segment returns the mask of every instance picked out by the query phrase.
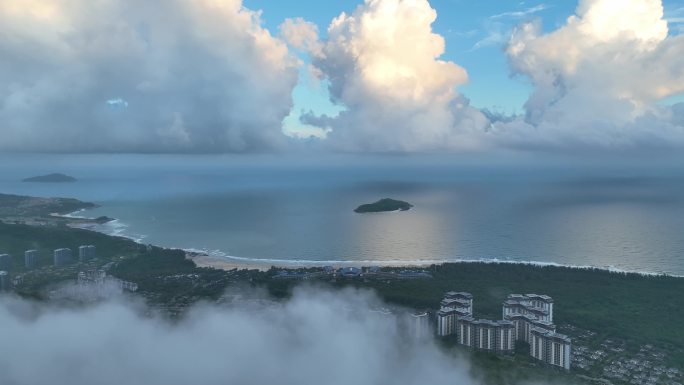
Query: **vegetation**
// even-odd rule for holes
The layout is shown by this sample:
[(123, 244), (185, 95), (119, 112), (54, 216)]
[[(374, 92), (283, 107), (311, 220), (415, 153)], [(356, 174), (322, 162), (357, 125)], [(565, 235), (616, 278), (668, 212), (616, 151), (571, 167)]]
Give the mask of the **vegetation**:
[(54, 213), (62, 215), (84, 209), (89, 209), (97, 207), (95, 204), (70, 198), (42, 198), (3, 194), (0, 194), (0, 218), (12, 217), (14, 219), (18, 218), (39, 217), (47, 217)]
[[(429, 269), (435, 279), (407, 280), (339, 280), (331, 285), (338, 286), (351, 285), (375, 290), (381, 298), (390, 303), (421, 309), (437, 309), (444, 292), (451, 290), (468, 291), (474, 295), (474, 313), (477, 318), (501, 319), (502, 303), (507, 295), (513, 293), (533, 293), (548, 294), (554, 298), (554, 322), (561, 326), (565, 324), (598, 332), (597, 341), (609, 338), (623, 339), (631, 351), (636, 351), (642, 344), (655, 344), (668, 350), (671, 356), (679, 365), (684, 365), (684, 332), (678, 325), (684, 317), (684, 278), (615, 273), (596, 269), (582, 269), (514, 264), (457, 263), (433, 266)], [(285, 297), (289, 295), (295, 282), (280, 280), (268, 280), (264, 282), (274, 296)]]
[[(127, 238), (110, 236), (92, 231), (71, 228), (64, 226), (34, 226), (19, 224), (8, 224), (0, 222), (0, 254), (5, 253), (13, 255), (13, 265), (11, 271), (13, 276), (21, 275), (24, 282), (15, 289), (19, 295), (35, 298), (44, 298), (46, 290), (61, 281), (74, 280), (79, 269), (101, 268), (106, 265), (113, 265), (109, 272), (122, 279), (137, 283), (140, 291), (148, 294), (158, 302), (167, 302), (181, 296), (210, 299), (219, 297), (225, 289), (227, 272), (213, 269), (197, 268), (193, 262), (186, 259), (184, 251), (141, 245)], [(71, 248), (74, 259), (73, 264), (60, 268), (53, 267), (53, 251), (58, 248)], [(98, 258), (85, 265), (78, 262), (78, 246), (85, 244), (96, 246)], [(24, 250), (37, 249), (39, 257), (38, 265), (30, 269), (24, 267)]]
[(357, 213), (365, 213), (382, 212), (395, 211), (399, 210), (402, 211), (406, 211), (413, 207), (412, 205), (406, 202), (389, 198), (385, 198), (370, 204), (365, 204), (361, 205), (354, 210)]
[(18, 272), (25, 271), (24, 264), (24, 251), (31, 249), (38, 250), (39, 260), (38, 267), (52, 265), (53, 250), (60, 248), (70, 248), (76, 257), (79, 245), (92, 245), (96, 246), (99, 259), (106, 261), (110, 261), (117, 257), (138, 255), (142, 247), (130, 239), (119, 237), (115, 237), (86, 230), (55, 226), (33, 226), (17, 224), (8, 224), (0, 222), (0, 253), (6, 253), (13, 256), (13, 271)]
[(178, 298), (209, 299), (217, 299), (223, 292), (227, 284), (228, 272), (209, 268), (199, 268), (190, 260), (186, 259), (185, 252), (181, 250), (167, 249), (155, 247), (150, 247), (143, 253), (134, 258), (127, 259), (117, 262), (110, 272), (115, 276), (124, 280), (138, 283), (138, 290), (156, 303), (167, 304), (171, 302), (176, 302)]
[[(97, 260), (90, 262), (87, 268), (96, 268), (110, 262), (138, 255), (144, 248), (131, 240), (120, 237), (114, 237), (90, 231), (70, 228), (65, 226), (34, 226), (19, 224), (7, 224), (0, 221), (0, 253), (6, 253), (12, 255), (12, 276), (22, 276), (24, 282), (15, 288), (18, 294), (35, 298), (43, 298), (47, 288), (62, 281), (75, 278), (78, 267), (85, 268), (78, 264), (78, 246), (86, 244), (96, 246), (98, 256)], [(70, 248), (73, 254), (74, 264), (61, 268), (53, 268), (53, 251), (58, 248)], [(35, 267), (28, 269), (24, 266), (24, 252), (30, 249), (37, 250), (39, 258)]]

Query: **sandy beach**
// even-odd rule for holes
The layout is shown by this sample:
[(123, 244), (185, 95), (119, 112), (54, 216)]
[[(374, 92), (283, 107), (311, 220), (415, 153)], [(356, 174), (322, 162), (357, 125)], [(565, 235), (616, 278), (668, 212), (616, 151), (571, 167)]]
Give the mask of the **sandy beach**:
[(203, 254), (194, 253), (186, 252), (186, 258), (191, 260), (199, 267), (207, 267), (224, 270), (243, 269), (254, 269), (262, 271), (268, 270), (271, 266), (266, 266), (265, 264), (241, 262), (222, 257), (215, 257)]

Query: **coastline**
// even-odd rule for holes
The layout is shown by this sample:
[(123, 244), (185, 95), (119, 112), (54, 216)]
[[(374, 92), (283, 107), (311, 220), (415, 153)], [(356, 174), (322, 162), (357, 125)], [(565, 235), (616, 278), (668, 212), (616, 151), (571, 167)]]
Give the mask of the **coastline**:
[[(575, 265), (545, 261), (523, 260), (514, 260), (498, 258), (466, 258), (423, 260), (301, 260), (294, 259), (290, 260), (263, 258), (247, 258), (228, 255), (218, 250), (210, 251), (191, 248), (154, 245), (162, 248), (184, 250), (187, 259), (193, 261), (197, 267), (203, 267), (224, 270), (242, 269), (266, 271), (273, 267), (283, 269), (318, 268), (329, 266), (336, 268), (349, 267), (366, 267), (373, 266), (403, 268), (425, 268), (433, 265), (482, 263), (487, 264), (509, 264), (542, 267), (552, 267), (585, 270), (600, 270), (618, 274), (634, 274), (642, 276), (662, 276), (678, 278), (684, 278), (682, 274), (632, 270), (623, 269), (611, 266)], [(70, 227), (96, 232), (110, 236), (126, 238), (142, 245), (144, 236), (137, 237), (125, 234), (124, 230), (127, 226), (118, 219), (113, 218), (109, 222), (102, 224), (71, 224)], [(63, 217), (82, 218), (88, 218), (75, 215), (88, 210), (81, 209), (72, 213), (64, 214)], [(103, 227), (108, 225), (116, 229), (107, 232)]]
[(649, 277), (663, 277), (684, 278), (684, 275), (665, 273), (633, 271), (611, 267), (600, 267), (588, 265), (571, 265), (552, 262), (503, 260), (495, 258), (440, 260), (426, 260), (404, 261), (400, 260), (382, 261), (373, 260), (343, 261), (338, 260), (324, 261), (263, 259), (255, 259), (227, 256), (212, 255), (201, 250), (189, 249), (183, 249), (186, 254), (186, 258), (193, 261), (199, 267), (207, 267), (224, 270), (241, 269), (253, 269), (263, 271), (268, 270), (272, 267), (284, 269), (319, 268), (330, 266), (335, 268), (350, 267), (368, 267), (372, 266), (402, 268), (424, 268), (435, 265), (454, 264), (503, 264), (520, 265), (534, 267), (551, 267), (581, 270), (598, 270), (618, 274), (632, 274)]

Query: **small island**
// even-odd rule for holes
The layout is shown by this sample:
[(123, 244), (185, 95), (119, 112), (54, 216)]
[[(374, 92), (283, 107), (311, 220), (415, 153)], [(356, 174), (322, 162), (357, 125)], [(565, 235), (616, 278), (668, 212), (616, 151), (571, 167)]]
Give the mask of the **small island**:
[(53, 173), (47, 175), (37, 176), (24, 179), (23, 178), (23, 182), (31, 182), (52, 183), (69, 183), (78, 181), (76, 178), (63, 174), (59, 173)]
[(388, 198), (385, 198), (370, 204), (365, 204), (361, 205), (354, 210), (354, 212), (359, 213), (374, 213), (378, 212), (401, 211), (405, 211), (409, 210), (413, 206), (407, 202)]
[(94, 218), (93, 221), (98, 224), (103, 224), (114, 221), (116, 219), (105, 216), (99, 216), (101, 217)]

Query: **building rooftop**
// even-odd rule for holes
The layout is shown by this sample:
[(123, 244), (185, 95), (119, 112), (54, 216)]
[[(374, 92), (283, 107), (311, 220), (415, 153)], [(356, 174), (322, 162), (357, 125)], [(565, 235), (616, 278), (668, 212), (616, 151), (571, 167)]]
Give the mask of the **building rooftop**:
[(507, 298), (509, 300), (516, 300), (520, 301), (533, 300), (538, 300), (543, 301), (549, 303), (553, 303), (553, 298), (547, 295), (533, 294), (509, 294)]
[(531, 333), (543, 336), (543, 337), (553, 339), (559, 342), (570, 344), (572, 339), (566, 335), (543, 329), (536, 327), (532, 327), (530, 330)]
[(524, 295), (530, 299), (535, 299), (544, 301), (549, 303), (553, 302), (553, 298), (547, 295), (531, 294), (529, 294)]
[(446, 293), (445, 294), (445, 298), (453, 298), (451, 299), (459, 298), (463, 298), (471, 300), (473, 299), (473, 295), (469, 293), (465, 292), (460, 292), (450, 291)]
[(465, 307), (469, 307), (469, 303), (467, 300), (461, 299), (445, 298), (439, 303), (443, 306), (451, 306), (455, 305)]

